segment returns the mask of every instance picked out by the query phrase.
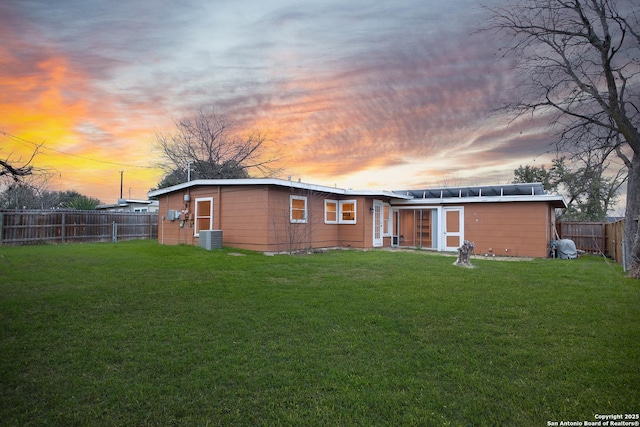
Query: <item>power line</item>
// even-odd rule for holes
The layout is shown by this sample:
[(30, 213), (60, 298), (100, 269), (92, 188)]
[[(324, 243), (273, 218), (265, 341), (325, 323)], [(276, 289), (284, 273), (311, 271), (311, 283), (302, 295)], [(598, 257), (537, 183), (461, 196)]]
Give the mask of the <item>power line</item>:
[(133, 168), (152, 169), (157, 169), (156, 167), (150, 166), (144, 166), (127, 164), (95, 159), (83, 156), (76, 155), (44, 146), (43, 144), (39, 144), (14, 135), (8, 133), (4, 131), (0, 130), (0, 134), (2, 134), (17, 141), (21, 141), (26, 143), (31, 144), (38, 148), (42, 148), (48, 150), (61, 154), (81, 159), (100, 163)]

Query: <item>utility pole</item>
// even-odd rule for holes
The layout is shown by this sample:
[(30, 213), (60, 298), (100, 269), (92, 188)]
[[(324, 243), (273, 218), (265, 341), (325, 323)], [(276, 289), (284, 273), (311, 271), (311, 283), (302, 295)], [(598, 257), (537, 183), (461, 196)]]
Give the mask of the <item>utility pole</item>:
[(124, 170), (120, 171), (120, 199), (124, 198), (123, 197), (123, 176)]

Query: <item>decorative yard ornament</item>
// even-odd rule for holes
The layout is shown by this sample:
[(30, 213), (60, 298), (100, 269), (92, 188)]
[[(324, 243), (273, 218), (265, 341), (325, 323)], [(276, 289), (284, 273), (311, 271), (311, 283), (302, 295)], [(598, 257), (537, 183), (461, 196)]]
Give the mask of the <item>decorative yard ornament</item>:
[(458, 258), (454, 265), (456, 265), (471, 268), (474, 266), (470, 263), (470, 257), (473, 252), (474, 248), (474, 243), (464, 239), (463, 245), (458, 249)]

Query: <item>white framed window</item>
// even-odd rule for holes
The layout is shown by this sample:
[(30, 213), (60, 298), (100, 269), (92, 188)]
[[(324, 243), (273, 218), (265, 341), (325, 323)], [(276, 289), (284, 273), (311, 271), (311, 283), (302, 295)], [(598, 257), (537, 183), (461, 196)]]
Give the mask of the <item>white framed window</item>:
[(383, 236), (384, 236), (388, 237), (392, 235), (393, 222), (392, 221), (391, 208), (390, 204), (384, 202), (383, 207)]
[(195, 217), (194, 236), (199, 236), (200, 230), (213, 230), (213, 197), (208, 197), (204, 198), (195, 198)]
[(330, 224), (338, 224), (338, 201), (334, 200), (330, 200), (326, 199), (325, 202), (325, 223)]
[(324, 212), (326, 224), (356, 224), (356, 200), (349, 200), (339, 201), (327, 199), (325, 201), (325, 208)]
[(343, 224), (356, 224), (356, 200), (345, 200), (339, 202), (339, 222)]
[(290, 223), (307, 223), (307, 198), (304, 196), (290, 195)]

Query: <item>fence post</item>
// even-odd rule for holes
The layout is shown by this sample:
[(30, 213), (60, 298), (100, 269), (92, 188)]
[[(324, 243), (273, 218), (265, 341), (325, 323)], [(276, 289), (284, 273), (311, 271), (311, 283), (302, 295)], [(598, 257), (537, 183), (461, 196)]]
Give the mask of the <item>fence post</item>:
[(66, 219), (65, 212), (62, 212), (61, 223), (61, 243), (63, 244), (65, 243), (66, 231)]
[[(144, 216), (140, 214), (127, 216), (115, 213), (93, 212), (37, 210), (30, 211), (20, 210), (2, 210), (0, 214), (0, 246), (28, 244), (32, 242), (48, 242), (58, 244), (73, 243), (83, 241), (97, 241), (104, 242), (108, 235), (108, 224), (112, 221), (112, 241), (116, 243), (119, 239), (119, 225), (122, 224), (122, 239), (142, 239), (151, 238), (156, 232), (158, 226), (156, 214), (156, 223), (149, 221), (150, 215)], [(149, 223), (144, 222), (146, 217)], [(66, 232), (69, 225), (69, 233)]]

